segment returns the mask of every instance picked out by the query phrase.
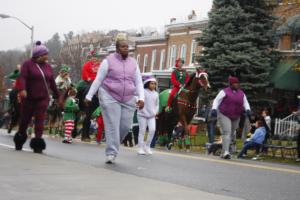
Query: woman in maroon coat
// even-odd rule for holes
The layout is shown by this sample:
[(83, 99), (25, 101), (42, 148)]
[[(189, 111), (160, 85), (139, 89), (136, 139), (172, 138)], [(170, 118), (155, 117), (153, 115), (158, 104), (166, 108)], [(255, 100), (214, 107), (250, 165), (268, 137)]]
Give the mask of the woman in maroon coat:
[(47, 63), (48, 57), (48, 49), (43, 45), (41, 45), (41, 42), (37, 42), (32, 54), (32, 58), (24, 62), (21, 68), (20, 82), (20, 86), (21, 108), (21, 117), (19, 125), (19, 129), (14, 138), (15, 146), (16, 150), (22, 150), (23, 145), (26, 141), (27, 137), (27, 128), (33, 116), (34, 117), (35, 137), (30, 141), (30, 146), (35, 153), (41, 153), (46, 147), (45, 141), (42, 138), (45, 116), (48, 106), (50, 93), (50, 89), (54, 92), (53, 97), (58, 98), (59, 94), (55, 83), (53, 74), (51, 66)]

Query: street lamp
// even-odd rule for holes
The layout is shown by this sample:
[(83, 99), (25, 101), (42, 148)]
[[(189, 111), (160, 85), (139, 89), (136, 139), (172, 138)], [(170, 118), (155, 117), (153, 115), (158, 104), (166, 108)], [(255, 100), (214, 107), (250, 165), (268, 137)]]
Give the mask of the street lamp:
[(27, 24), (18, 18), (13, 16), (11, 16), (4, 14), (0, 14), (0, 18), (4, 18), (2, 19), (8, 18), (12, 18), (17, 20), (25, 26), (31, 31), (31, 45), (30, 52), (30, 56), (32, 55), (33, 47), (33, 41), (34, 31), (34, 27), (32, 26), (27, 25)]

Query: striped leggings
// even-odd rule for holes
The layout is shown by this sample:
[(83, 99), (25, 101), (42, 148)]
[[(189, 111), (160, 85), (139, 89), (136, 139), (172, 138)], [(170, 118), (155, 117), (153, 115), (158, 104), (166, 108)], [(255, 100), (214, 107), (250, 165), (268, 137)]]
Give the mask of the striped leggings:
[(65, 131), (65, 138), (71, 138), (71, 134), (73, 129), (74, 129), (74, 120), (66, 120), (64, 121)]

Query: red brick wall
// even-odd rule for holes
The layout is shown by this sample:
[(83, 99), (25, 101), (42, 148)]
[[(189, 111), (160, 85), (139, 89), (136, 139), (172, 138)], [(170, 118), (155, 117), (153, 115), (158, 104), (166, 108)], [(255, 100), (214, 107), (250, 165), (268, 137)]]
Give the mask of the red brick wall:
[[(165, 61), (163, 64), (163, 68), (165, 67), (167, 50), (166, 45), (166, 43), (162, 42), (156, 43), (152, 43), (148, 42), (150, 43), (140, 43), (136, 44), (136, 48), (135, 55), (137, 60), (137, 56), (140, 55), (139, 67), (140, 67), (141, 72), (143, 72), (144, 57), (147, 53), (148, 57), (148, 59), (146, 71), (144, 72), (150, 72), (151, 68), (152, 58), (152, 52), (155, 48), (156, 50), (156, 59), (155, 63), (156, 63), (153, 68), (153, 69), (158, 70), (160, 66), (160, 61), (161, 51), (164, 50), (165, 50)], [(161, 44), (164, 43), (164, 45), (154, 46), (141, 47), (138, 45), (149, 45)]]
[[(201, 35), (199, 34), (188, 34), (184, 35), (170, 35), (168, 39), (168, 48), (171, 47), (173, 46), (171, 45), (176, 45), (176, 58), (179, 58), (181, 54), (181, 46), (184, 44), (188, 45), (187, 46), (185, 60), (185, 65), (189, 65), (191, 61), (191, 55), (192, 41), (199, 37)], [(196, 55), (199, 54), (202, 48), (203, 47), (198, 46), (198, 44), (197, 43), (196, 54)], [(168, 60), (169, 58), (169, 54), (172, 52), (168, 52)], [(169, 61), (168, 63), (167, 61), (168, 65), (170, 65)]]

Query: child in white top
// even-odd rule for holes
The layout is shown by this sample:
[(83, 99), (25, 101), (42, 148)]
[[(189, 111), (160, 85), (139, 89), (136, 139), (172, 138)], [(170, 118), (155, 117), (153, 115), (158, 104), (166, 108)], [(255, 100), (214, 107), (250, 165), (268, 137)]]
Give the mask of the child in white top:
[[(159, 96), (157, 92), (156, 91), (156, 79), (149, 77), (148, 76), (144, 82), (144, 93), (145, 95), (144, 108), (140, 110), (139, 109), (137, 113), (138, 119), (139, 127), (138, 148), (139, 146), (138, 153), (139, 155), (152, 154), (150, 147), (151, 142), (154, 136), (156, 128), (156, 116), (158, 112), (159, 108)], [(146, 143), (144, 139), (147, 126), (148, 126), (148, 133)]]

